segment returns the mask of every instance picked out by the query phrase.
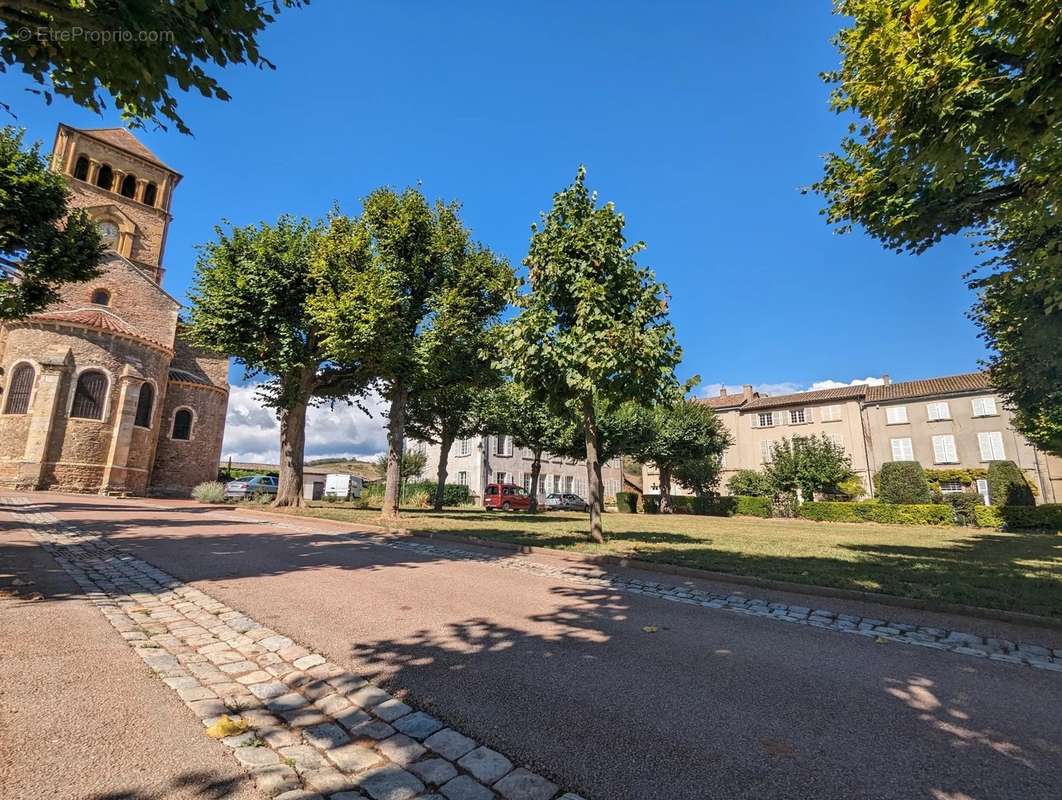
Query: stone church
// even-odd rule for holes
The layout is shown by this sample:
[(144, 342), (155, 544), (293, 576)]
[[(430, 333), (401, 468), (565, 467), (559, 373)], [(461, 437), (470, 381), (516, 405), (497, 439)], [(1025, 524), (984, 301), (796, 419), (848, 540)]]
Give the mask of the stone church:
[(195, 348), (183, 336), (179, 302), (162, 289), (163, 261), (172, 195), (181, 178), (124, 128), (80, 129), (59, 125), (50, 168), (66, 176), (72, 192), (71, 206), (85, 209), (100, 226), (107, 248), (98, 277), (83, 284), (66, 284), (57, 303), (25, 319), (0, 324), (0, 488), (186, 496), (196, 484), (216, 478), (228, 401), (228, 358)]

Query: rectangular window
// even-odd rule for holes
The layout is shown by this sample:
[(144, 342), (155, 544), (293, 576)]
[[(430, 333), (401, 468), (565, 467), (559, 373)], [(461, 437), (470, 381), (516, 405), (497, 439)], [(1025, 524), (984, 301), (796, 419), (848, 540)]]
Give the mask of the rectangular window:
[(522, 474), (522, 479), (521, 483), (523, 487), (526, 491), (530, 493), (531, 489), (531, 483), (532, 475), (526, 472)]
[(982, 432), (978, 434), (978, 440), (980, 451), (981, 461), (1005, 460), (1002, 432), (995, 431), (993, 432)]
[(927, 415), (929, 421), (951, 420), (949, 403), (944, 401), (927, 404)]
[(822, 407), (820, 410), (820, 418), (822, 422), (839, 421), (841, 417), (841, 406), (836, 405)]
[(497, 436), (495, 439), (495, 453), (497, 456), (508, 457), (512, 455), (512, 438), (509, 436)]
[(772, 412), (764, 412), (758, 414), (758, 427), (770, 427), (774, 425), (774, 417)]
[(892, 461), (914, 461), (912, 438), (894, 438), (890, 440), (892, 453)]
[(977, 417), (996, 416), (997, 414), (995, 398), (990, 397), (976, 398), (972, 399), (972, 416)]
[(790, 424), (804, 424), (806, 421), (805, 409), (794, 409), (789, 411), (789, 420)]
[(904, 424), (908, 422), (907, 410), (905, 406), (899, 406), (895, 407), (886, 407), (886, 416), (887, 424), (891, 425), (898, 424)]
[(459, 471), (457, 477), (459, 485), (468, 486), (469, 484), (469, 473), (466, 471)]
[(508, 482), (507, 477), (507, 473), (503, 471), (495, 471), (495, 482), (499, 484), (504, 484)]
[(934, 461), (939, 464), (946, 463), (958, 463), (957, 454), (954, 436), (950, 435), (937, 435), (932, 437), (934, 452)]
[(960, 481), (946, 481), (940, 483), (940, 491), (943, 493), (960, 493), (964, 491), (965, 487)]
[(458, 454), (461, 456), (467, 456), (471, 454), (471, 440), (467, 438), (459, 439), (459, 443)]
[(770, 463), (773, 459), (773, 440), (764, 440), (760, 442), (760, 447), (761, 461), (764, 463)]

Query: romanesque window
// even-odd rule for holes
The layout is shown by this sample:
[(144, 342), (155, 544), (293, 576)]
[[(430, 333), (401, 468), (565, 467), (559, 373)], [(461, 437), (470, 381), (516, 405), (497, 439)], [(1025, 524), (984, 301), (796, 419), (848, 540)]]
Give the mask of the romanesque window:
[(32, 365), (24, 363), (19, 365), (14, 369), (7, 392), (5, 413), (12, 414), (27, 414), (35, 375), (35, 371)]
[(84, 156), (80, 156), (77, 160), (75, 166), (73, 176), (77, 179), (84, 181), (88, 178), (90, 163), (88, 158)]
[(154, 206), (156, 202), (157, 192), (157, 187), (155, 183), (148, 183), (145, 188), (143, 198), (143, 203), (150, 206)]
[(81, 373), (78, 378), (70, 414), (70, 417), (88, 419), (102, 419), (108, 380), (103, 372), (95, 370), (90, 370)]
[(108, 306), (110, 302), (110, 294), (108, 290), (102, 288), (98, 288), (93, 291), (91, 298), (91, 303), (97, 305)]
[(134, 425), (143, 428), (150, 428), (153, 408), (154, 393), (153, 386), (149, 383), (144, 382), (141, 386), (137, 404)]
[(136, 177), (130, 173), (123, 178), (120, 188), (120, 194), (125, 197), (134, 199), (136, 191)]
[(173, 420), (173, 426), (170, 439), (186, 441), (190, 441), (193, 423), (193, 415), (190, 409), (183, 408), (176, 411)]
[(100, 169), (96, 181), (96, 185), (105, 190), (111, 190), (114, 178), (112, 169), (109, 165), (105, 164), (100, 167)]

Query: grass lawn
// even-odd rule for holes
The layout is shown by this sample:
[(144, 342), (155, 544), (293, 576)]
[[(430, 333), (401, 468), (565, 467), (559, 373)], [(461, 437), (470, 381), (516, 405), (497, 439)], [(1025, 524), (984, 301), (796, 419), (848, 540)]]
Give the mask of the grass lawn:
[[(536, 515), (466, 510), (435, 512), (406, 508), (400, 526), (417, 532), (451, 532), (518, 544), (635, 557), (645, 560), (750, 576), (1017, 611), (1062, 618), (1062, 535), (1009, 533), (981, 529), (814, 522), (792, 519), (729, 518), (685, 515), (662, 516), (610, 513), (605, 516), (606, 542), (599, 546), (587, 540), (588, 515), (555, 511)], [(319, 504), (296, 513), (343, 521), (381, 524), (378, 510), (346, 508), (332, 504)]]

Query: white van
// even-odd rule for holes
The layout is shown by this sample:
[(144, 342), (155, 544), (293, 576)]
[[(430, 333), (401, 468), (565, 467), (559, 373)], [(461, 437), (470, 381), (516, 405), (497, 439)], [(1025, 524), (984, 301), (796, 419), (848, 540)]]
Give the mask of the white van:
[(326, 475), (325, 485), (323, 494), (325, 498), (335, 498), (342, 500), (360, 497), (363, 486), (363, 478), (348, 474), (334, 473)]

